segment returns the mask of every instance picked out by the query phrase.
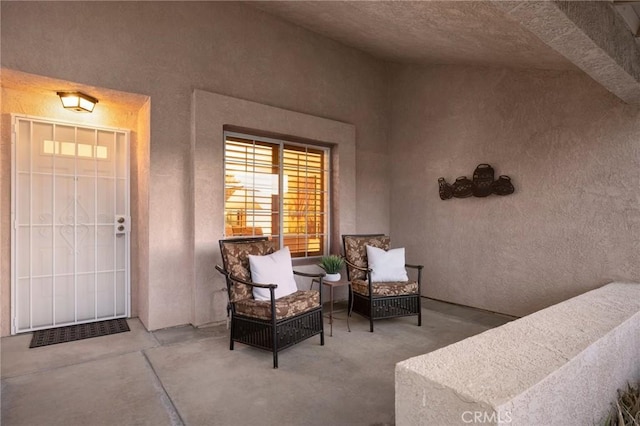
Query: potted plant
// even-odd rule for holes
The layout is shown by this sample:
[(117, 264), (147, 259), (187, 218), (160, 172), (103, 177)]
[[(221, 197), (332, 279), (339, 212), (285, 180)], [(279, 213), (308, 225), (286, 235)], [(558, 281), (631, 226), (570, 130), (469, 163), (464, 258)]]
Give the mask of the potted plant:
[(337, 255), (328, 255), (322, 257), (319, 266), (326, 272), (325, 281), (339, 281), (341, 277), (340, 272), (344, 264), (344, 260), (341, 256)]

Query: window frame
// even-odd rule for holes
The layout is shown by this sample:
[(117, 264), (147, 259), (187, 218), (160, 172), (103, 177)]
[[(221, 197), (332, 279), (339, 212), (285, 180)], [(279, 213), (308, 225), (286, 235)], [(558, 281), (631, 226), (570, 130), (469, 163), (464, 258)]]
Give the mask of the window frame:
[[(223, 130), (223, 155), (222, 180), (223, 194), (226, 194), (227, 144), (227, 138), (236, 138), (256, 142), (261, 142), (277, 146), (278, 154), (278, 188), (284, 188), (284, 177), (285, 173), (284, 156), (285, 147), (290, 146), (295, 148), (310, 149), (322, 152), (324, 159), (324, 166), (321, 171), (325, 177), (323, 192), (325, 198), (324, 203), (324, 226), (323, 233), (324, 237), (319, 254), (308, 255), (308, 246), (306, 247), (303, 256), (292, 256), (293, 260), (316, 259), (328, 254), (331, 246), (331, 236), (332, 222), (331, 218), (332, 206), (332, 184), (331, 180), (332, 172), (332, 147), (325, 144), (296, 142), (285, 138), (274, 138), (247, 133), (228, 130)], [(279, 189), (278, 206), (278, 223), (279, 231), (277, 237), (278, 245), (281, 249), (285, 246), (284, 242), (285, 238), (284, 227), (285, 213), (284, 208), (284, 197)], [(232, 237), (226, 233), (226, 198), (223, 198), (223, 235), (227, 238)], [(273, 235), (268, 236), (273, 239)], [(303, 235), (311, 235), (307, 233)]]

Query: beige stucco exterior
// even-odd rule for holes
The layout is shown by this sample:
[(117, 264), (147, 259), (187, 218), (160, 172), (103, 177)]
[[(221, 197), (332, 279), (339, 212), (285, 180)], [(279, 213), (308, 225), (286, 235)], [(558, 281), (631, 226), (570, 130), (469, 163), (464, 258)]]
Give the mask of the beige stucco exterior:
[[(637, 261), (640, 230), (640, 208), (637, 189), (640, 185), (640, 118), (637, 108), (626, 105), (587, 77), (574, 72), (433, 66), (433, 67), (393, 67), (391, 131), (389, 150), (391, 158), (392, 195), (391, 232), (397, 244), (405, 245), (416, 261), (425, 262), (425, 296), (518, 316), (525, 315), (615, 280), (640, 281), (640, 266)], [(443, 200), (438, 197), (437, 178), (443, 176), (452, 184), (458, 176), (471, 177), (478, 163), (490, 163), (497, 174), (510, 175), (516, 191), (510, 196)]]
[[(355, 129), (354, 173), (353, 200), (352, 214), (364, 212), (355, 226), (361, 232), (389, 232), (389, 187), (386, 157), (387, 111), (384, 64), (365, 54), (240, 4), (209, 2), (196, 3), (142, 2), (7, 3), (2, 2), (2, 68), (78, 83), (82, 86), (97, 87), (149, 96), (149, 103), (138, 113), (149, 118), (148, 130), (141, 129), (142, 137), (149, 136), (149, 160), (138, 165), (142, 192), (147, 194), (148, 205), (139, 208), (149, 233), (134, 245), (144, 263), (137, 285), (137, 311), (146, 327), (154, 329), (196, 322), (200, 324), (223, 319), (226, 314), (223, 303), (217, 303), (219, 310), (196, 310), (193, 299), (220, 289), (217, 276), (209, 274), (200, 281), (211, 280), (196, 292), (196, 252), (193, 239), (201, 230), (194, 227), (195, 210), (192, 135), (193, 116), (192, 97), (196, 89), (348, 124)], [(8, 334), (10, 321), (9, 220), (5, 214), (2, 224), (2, 333)], [(2, 162), (3, 166), (2, 205), (10, 205), (9, 170), (10, 158), (9, 139), (3, 135)], [(70, 17), (79, 25), (58, 25)], [(210, 263), (220, 261), (213, 251)], [(199, 302), (207, 306), (214, 302), (207, 300)], [(13, 111), (3, 108), (3, 114)]]
[[(119, 93), (138, 94), (145, 99), (120, 126), (133, 129), (137, 141), (134, 166), (138, 239), (132, 245), (138, 258), (133, 308), (149, 330), (190, 323), (199, 325), (223, 319), (225, 314), (219, 279), (205, 263), (219, 262), (214, 245), (223, 228), (217, 225), (222, 207), (215, 198), (204, 200), (198, 188), (199, 168), (208, 166), (198, 157), (196, 93), (212, 94), (352, 126), (351, 177), (336, 176), (341, 186), (339, 203), (333, 204), (341, 224), (334, 231), (333, 249), (340, 232), (390, 232), (394, 246), (407, 246), (408, 261), (425, 264), (423, 295), (520, 316), (616, 279), (639, 280), (637, 261), (639, 131), (637, 108), (627, 106), (578, 71), (547, 71), (469, 66), (395, 66), (246, 5), (228, 2), (1, 2), (1, 64), (3, 68), (102, 90), (107, 94), (98, 106), (119, 109)], [(478, 163), (490, 162), (499, 173), (512, 175), (517, 191), (510, 197), (439, 201), (436, 178), (469, 175)], [(0, 225), (2, 334), (10, 332), (10, 222), (4, 207)], [(48, 93), (44, 111), (35, 99), (9, 88), (3, 91), (2, 122), (6, 127), (9, 113), (53, 114), (55, 95)], [(10, 205), (9, 137), (5, 128), (2, 134), (0, 204)], [(222, 172), (215, 179), (215, 161), (205, 183), (222, 188)], [(318, 135), (316, 139), (340, 145), (340, 141)], [(256, 118), (254, 126), (273, 126)], [(71, 18), (73, 25), (59, 25)]]

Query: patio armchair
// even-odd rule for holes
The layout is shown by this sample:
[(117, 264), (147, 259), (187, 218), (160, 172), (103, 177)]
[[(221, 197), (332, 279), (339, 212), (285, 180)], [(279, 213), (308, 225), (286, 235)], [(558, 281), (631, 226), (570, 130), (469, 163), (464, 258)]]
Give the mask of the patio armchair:
[[(418, 316), (418, 326), (421, 326), (421, 285), (422, 265), (412, 265), (404, 263), (404, 249), (396, 249), (399, 253), (389, 253), (390, 238), (382, 234), (362, 234), (358, 235), (342, 235), (343, 245), (346, 264), (347, 276), (352, 285), (352, 310), (370, 320), (370, 332), (374, 331), (374, 320), (406, 316)], [(385, 252), (394, 256), (395, 271), (385, 276), (381, 272), (376, 274), (369, 263), (367, 250), (379, 250), (384, 256)], [(405, 268), (410, 268), (417, 271), (417, 280), (410, 280)]]
[[(275, 251), (273, 242), (266, 237), (228, 239), (219, 241), (223, 266), (216, 265), (216, 269), (225, 276), (229, 301), (227, 309), (230, 320), (230, 350), (234, 350), (234, 342), (238, 342), (273, 352), (273, 367), (278, 369), (278, 352), (313, 336), (320, 334), (320, 343), (324, 346), (324, 335), (322, 309), (322, 281), (324, 274), (308, 274), (292, 270), (289, 249)], [(321, 283), (319, 290), (297, 290), (293, 274), (317, 279)], [(265, 275), (275, 277), (275, 282), (260, 282)], [(289, 264), (285, 266), (283, 259)]]

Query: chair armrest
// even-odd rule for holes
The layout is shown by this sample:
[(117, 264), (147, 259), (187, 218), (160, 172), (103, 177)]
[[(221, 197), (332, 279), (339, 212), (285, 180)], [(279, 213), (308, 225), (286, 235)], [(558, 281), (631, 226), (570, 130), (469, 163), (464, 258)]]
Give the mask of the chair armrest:
[(273, 288), (277, 288), (278, 284), (263, 284), (250, 282), (236, 278), (232, 276), (229, 277), (234, 281), (236, 281), (253, 287), (266, 288), (268, 289)]
[(229, 274), (225, 269), (218, 265), (215, 265), (216, 270), (217, 270), (222, 274), (226, 276), (230, 275)]
[(293, 273), (296, 275), (313, 278), (320, 278), (325, 276), (327, 274), (323, 272), (320, 273), (316, 273), (312, 274), (313, 273), (307, 273), (294, 270)]
[(417, 278), (418, 289), (418, 293), (422, 292), (421, 291), (421, 282), (422, 272), (424, 268), (424, 266), (423, 265), (419, 265), (405, 264), (405, 268), (410, 268), (417, 269), (418, 279)]
[(370, 272), (371, 270), (371, 269), (358, 266), (352, 263), (345, 259), (345, 263), (350, 267), (358, 270), (366, 272)]
[(313, 283), (316, 279), (319, 284), (320, 304), (321, 307), (322, 305), (322, 296), (323, 278), (325, 277), (326, 273), (322, 272), (318, 273), (307, 273), (294, 270), (293, 272), (295, 276), (296, 275), (312, 278), (314, 279), (311, 282), (310, 289), (314, 288), (313, 287)]
[(422, 265), (417, 265), (409, 264), (405, 264), (405, 267), (410, 268), (419, 269), (417, 270), (421, 270), (425, 267)]
[(215, 265), (216, 269), (225, 276), (232, 281), (238, 282), (252, 287), (267, 288), (267, 289), (272, 288), (277, 288), (277, 284), (264, 284), (256, 283), (244, 280), (239, 278), (232, 275), (227, 271), (218, 265)]

